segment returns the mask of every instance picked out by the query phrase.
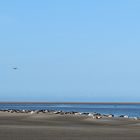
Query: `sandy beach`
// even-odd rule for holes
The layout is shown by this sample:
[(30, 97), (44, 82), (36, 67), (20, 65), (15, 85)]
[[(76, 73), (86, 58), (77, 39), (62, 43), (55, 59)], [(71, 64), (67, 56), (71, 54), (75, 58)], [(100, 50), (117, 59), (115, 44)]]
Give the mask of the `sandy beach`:
[(15, 113), (0, 112), (0, 140), (94, 140), (139, 140), (140, 136), (140, 120), (136, 120), (121, 118), (112, 118), (94, 119), (88, 116), (69, 115), (51, 114), (45, 114), (41, 113), (37, 114)]

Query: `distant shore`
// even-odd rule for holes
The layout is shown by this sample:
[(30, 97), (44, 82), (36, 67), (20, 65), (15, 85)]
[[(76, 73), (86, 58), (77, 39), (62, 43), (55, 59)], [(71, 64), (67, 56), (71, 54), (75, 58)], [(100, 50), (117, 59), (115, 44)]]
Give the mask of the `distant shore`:
[(0, 104), (140, 104), (140, 102), (0, 102)]

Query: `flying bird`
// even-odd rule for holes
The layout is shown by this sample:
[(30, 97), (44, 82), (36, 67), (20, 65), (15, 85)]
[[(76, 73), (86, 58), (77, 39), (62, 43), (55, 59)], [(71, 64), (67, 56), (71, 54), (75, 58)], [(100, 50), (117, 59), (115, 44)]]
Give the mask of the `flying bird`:
[(14, 71), (15, 70), (19, 69), (17, 67), (13, 67)]

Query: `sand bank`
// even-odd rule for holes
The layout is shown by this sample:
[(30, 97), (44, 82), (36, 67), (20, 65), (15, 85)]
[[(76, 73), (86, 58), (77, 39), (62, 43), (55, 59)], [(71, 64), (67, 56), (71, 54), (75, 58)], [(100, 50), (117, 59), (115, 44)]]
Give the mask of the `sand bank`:
[(140, 120), (136, 120), (121, 118), (113, 118), (93, 119), (92, 117), (86, 116), (71, 115), (49, 114), (44, 114), (42, 113), (36, 114), (14, 113), (0, 112), (0, 140), (94, 140), (139, 140), (140, 136)]

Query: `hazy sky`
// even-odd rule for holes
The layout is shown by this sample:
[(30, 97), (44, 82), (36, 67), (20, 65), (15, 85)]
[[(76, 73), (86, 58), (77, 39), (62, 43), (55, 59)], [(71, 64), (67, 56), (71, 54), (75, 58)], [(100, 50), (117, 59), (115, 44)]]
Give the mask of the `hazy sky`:
[[(140, 0), (4, 0), (0, 2), (0, 101), (140, 101)], [(18, 67), (18, 70), (13, 70), (12, 67)]]

